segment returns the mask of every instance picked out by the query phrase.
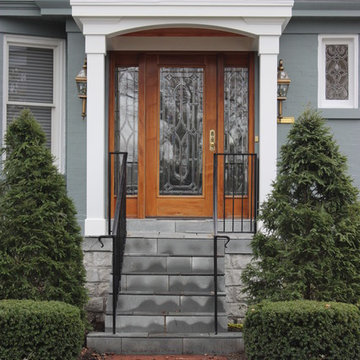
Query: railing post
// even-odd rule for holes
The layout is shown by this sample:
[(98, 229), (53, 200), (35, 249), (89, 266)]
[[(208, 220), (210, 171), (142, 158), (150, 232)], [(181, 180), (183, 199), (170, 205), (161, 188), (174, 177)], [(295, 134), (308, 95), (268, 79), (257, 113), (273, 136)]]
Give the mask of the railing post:
[(218, 193), (218, 183), (217, 179), (218, 167), (218, 158), (216, 153), (214, 153), (213, 172), (213, 207), (214, 235), (218, 234), (217, 233), (217, 221)]
[(214, 248), (213, 247), (214, 265), (214, 333), (217, 334), (218, 332), (218, 315), (217, 296), (217, 275), (218, 271), (217, 266), (217, 235), (214, 235), (214, 240), (213, 244)]

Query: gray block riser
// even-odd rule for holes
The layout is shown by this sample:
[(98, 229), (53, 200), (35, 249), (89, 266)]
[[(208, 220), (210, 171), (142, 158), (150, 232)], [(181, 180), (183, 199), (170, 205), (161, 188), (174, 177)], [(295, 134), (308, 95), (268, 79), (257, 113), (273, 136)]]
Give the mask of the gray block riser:
[[(173, 272), (185, 272), (190, 273), (209, 272), (213, 272), (213, 257), (180, 256), (176, 257), (172, 256), (128, 256), (130, 255), (124, 257), (123, 268), (123, 272)], [(224, 258), (218, 258), (218, 272), (224, 272)]]
[[(149, 312), (161, 314), (170, 312), (187, 313), (211, 313), (214, 309), (214, 296), (212, 295), (205, 296), (193, 295), (172, 295), (146, 294), (142, 295), (134, 294), (120, 294), (118, 298), (117, 308), (117, 312), (128, 313), (149, 313)], [(218, 296), (218, 312), (225, 312), (224, 304), (225, 300), (225, 294)], [(107, 303), (107, 313), (112, 314), (112, 296), (109, 296)]]
[[(209, 238), (171, 238), (129, 237), (126, 240), (125, 255), (133, 254), (154, 255), (169, 255), (202, 256), (213, 256), (213, 239)], [(218, 255), (224, 255), (224, 240), (218, 240)]]
[(221, 333), (217, 335), (207, 334), (164, 335), (160, 334), (128, 334), (90, 333), (87, 337), (87, 346), (101, 353), (108, 352), (119, 354), (145, 354), (149, 355), (166, 354), (212, 354), (225, 355), (231, 353), (235, 353), (240, 354), (244, 353), (244, 343), (241, 333)]
[[(121, 279), (121, 291), (151, 291), (155, 292), (176, 291), (182, 292), (180, 291), (206, 292), (213, 291), (214, 287), (213, 280), (214, 282), (213, 275), (169, 275), (165, 274), (157, 275), (134, 275), (136, 274), (126, 275), (122, 274)], [(224, 285), (223, 276), (218, 276), (218, 291), (224, 291)]]
[[(214, 224), (212, 219), (196, 219), (198, 220), (184, 219), (127, 219), (127, 230), (131, 232), (149, 232), (154, 231), (158, 232), (183, 233), (212, 233), (214, 229)], [(218, 229), (223, 231), (225, 223), (225, 231), (242, 231), (247, 232), (254, 226), (254, 222), (252, 222), (248, 219), (240, 220), (242, 219), (224, 219), (218, 219)]]
[[(188, 316), (188, 315), (165, 315), (118, 315), (116, 318), (116, 328), (118, 332), (146, 332), (169, 333), (180, 333), (203, 332), (210, 332), (214, 331), (214, 318), (213, 314), (205, 315)], [(218, 328), (219, 332), (227, 332), (227, 316), (224, 314), (218, 316)], [(112, 315), (105, 315), (105, 331), (112, 331)]]

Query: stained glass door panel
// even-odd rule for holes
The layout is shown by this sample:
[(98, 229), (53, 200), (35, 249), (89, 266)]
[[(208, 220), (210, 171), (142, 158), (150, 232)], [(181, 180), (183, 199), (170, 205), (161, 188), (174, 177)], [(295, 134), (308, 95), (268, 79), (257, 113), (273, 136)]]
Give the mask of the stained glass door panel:
[(202, 158), (203, 152), (202, 148), (203, 144), (203, 68), (160, 68), (160, 122), (159, 126), (160, 132), (159, 151), (160, 160), (159, 173), (159, 195), (186, 195), (191, 196), (202, 195), (202, 186), (203, 164)]

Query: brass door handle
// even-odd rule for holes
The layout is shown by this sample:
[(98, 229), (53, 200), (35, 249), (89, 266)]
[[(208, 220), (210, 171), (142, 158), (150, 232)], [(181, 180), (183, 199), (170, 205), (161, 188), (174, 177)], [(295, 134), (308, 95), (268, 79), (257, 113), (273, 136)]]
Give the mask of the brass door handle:
[(209, 135), (209, 150), (213, 152), (215, 152), (215, 138), (216, 138), (215, 134), (215, 130), (213, 129), (211, 129)]

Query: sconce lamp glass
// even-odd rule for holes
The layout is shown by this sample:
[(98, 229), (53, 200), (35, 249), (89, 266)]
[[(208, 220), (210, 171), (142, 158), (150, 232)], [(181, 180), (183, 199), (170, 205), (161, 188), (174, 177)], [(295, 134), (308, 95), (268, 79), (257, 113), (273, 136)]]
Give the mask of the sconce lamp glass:
[(84, 119), (86, 115), (86, 108), (87, 88), (87, 63), (86, 58), (84, 64), (84, 65), (78, 74), (75, 79), (76, 81), (78, 93), (78, 97), (83, 100), (82, 101), (82, 118)]
[(278, 68), (277, 79), (277, 89), (278, 111), (278, 123), (291, 123), (295, 122), (293, 117), (289, 117), (285, 118), (282, 115), (282, 102), (286, 100), (288, 92), (289, 86), (291, 82), (287, 73), (284, 69), (283, 65), (283, 61), (284, 60), (280, 59)]

